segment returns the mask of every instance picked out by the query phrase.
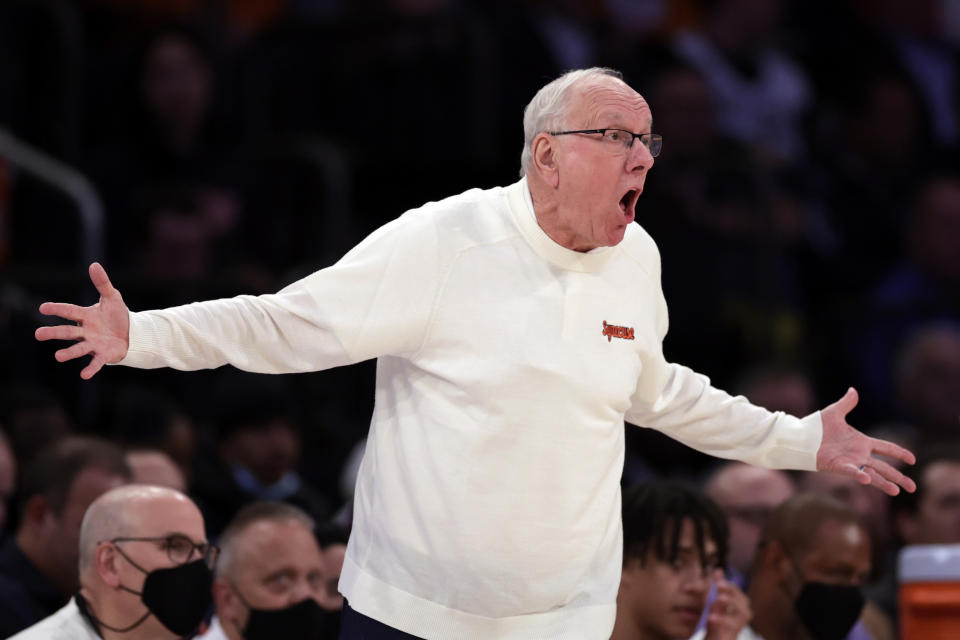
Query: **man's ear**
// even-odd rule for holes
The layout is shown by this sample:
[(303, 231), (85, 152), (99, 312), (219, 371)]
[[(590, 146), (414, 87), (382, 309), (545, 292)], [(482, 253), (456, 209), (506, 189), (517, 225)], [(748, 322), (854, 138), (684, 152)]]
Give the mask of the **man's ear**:
[(94, 551), (94, 566), (97, 574), (104, 583), (113, 588), (117, 588), (120, 584), (119, 567), (117, 561), (119, 556), (116, 552), (116, 548), (111, 544), (107, 542), (101, 542)]
[(212, 593), (217, 616), (225, 627), (235, 627), (239, 630), (246, 626), (247, 615), (246, 608), (237, 596), (229, 582), (223, 578), (219, 577), (214, 580)]
[(532, 144), (532, 152), (533, 164), (536, 171), (546, 183), (555, 188), (559, 185), (559, 170), (557, 154), (557, 148), (552, 137), (545, 133), (540, 132), (535, 138)]
[(235, 597), (232, 590), (227, 582), (222, 578), (215, 578), (212, 591), (214, 604), (218, 612), (228, 609), (236, 598)]

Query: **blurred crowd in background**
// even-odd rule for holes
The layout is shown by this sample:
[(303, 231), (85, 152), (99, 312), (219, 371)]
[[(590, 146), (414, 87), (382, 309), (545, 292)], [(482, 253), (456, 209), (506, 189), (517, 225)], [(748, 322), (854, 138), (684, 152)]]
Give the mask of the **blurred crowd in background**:
[[(664, 146), (637, 206), (636, 219), (659, 242), (670, 321), (666, 355), (711, 377), (715, 385), (773, 409), (806, 416), (856, 386), (861, 397), (850, 423), (923, 452), (960, 433), (960, 2), (948, 0), (286, 0), (4, 0), (0, 5), (0, 428), (0, 495), (10, 532), (25, 515), (16, 485), (36, 455), (71, 434), (95, 435), (152, 458), (145, 471), (181, 483), (200, 504), (214, 538), (241, 505), (255, 498), (289, 500), (319, 519), (348, 527), (352, 485), (373, 403), (373, 363), (310, 375), (265, 377), (228, 370), (188, 373), (109, 368), (88, 383), (79, 381), (80, 364), (57, 365), (51, 345), (33, 341), (40, 301), (94, 302), (85, 265), (97, 258), (135, 311), (223, 296), (271, 292), (333, 261), (375, 228), (420, 204), (475, 187), (505, 186), (518, 178), (523, 108), (538, 88), (568, 68), (612, 66), (649, 101)], [(627, 426), (626, 485), (666, 476), (704, 483), (717, 462), (648, 430)], [(789, 481), (839, 496), (870, 520), (877, 580), (890, 571), (890, 554), (908, 539), (890, 514), (899, 501), (845, 481), (789, 477)], [(739, 505), (718, 498), (732, 525), (755, 523), (789, 492), (766, 501), (763, 483)], [(944, 498), (938, 542), (960, 542), (960, 482), (947, 477)]]

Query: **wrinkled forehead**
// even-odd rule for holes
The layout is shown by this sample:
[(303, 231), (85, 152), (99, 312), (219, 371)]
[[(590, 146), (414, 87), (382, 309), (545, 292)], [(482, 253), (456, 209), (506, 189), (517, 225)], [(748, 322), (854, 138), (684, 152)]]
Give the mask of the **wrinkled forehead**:
[(573, 88), (573, 95), (571, 99), (569, 116), (572, 122), (568, 123), (571, 127), (593, 128), (608, 127), (618, 127), (637, 132), (648, 131), (652, 124), (652, 114), (649, 106), (644, 98), (625, 83), (614, 77), (602, 77), (585, 80)]

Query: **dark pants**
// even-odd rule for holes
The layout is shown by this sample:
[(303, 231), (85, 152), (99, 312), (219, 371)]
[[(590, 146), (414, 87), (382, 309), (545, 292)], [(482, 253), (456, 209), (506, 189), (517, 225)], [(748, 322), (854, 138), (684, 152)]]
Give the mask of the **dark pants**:
[(382, 623), (353, 610), (348, 603), (344, 603), (341, 620), (340, 640), (423, 640), (417, 637), (388, 626)]

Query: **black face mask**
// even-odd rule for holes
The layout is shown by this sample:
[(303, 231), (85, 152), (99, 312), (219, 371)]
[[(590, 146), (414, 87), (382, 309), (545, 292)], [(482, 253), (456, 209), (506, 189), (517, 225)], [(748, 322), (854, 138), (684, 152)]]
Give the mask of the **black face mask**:
[(864, 597), (860, 588), (852, 585), (833, 585), (817, 582), (805, 582), (795, 601), (795, 610), (801, 622), (815, 640), (843, 640), (857, 622), (865, 603)]
[(237, 591), (238, 597), (249, 610), (249, 617), (243, 633), (244, 640), (271, 640), (275, 638), (301, 638), (305, 640), (324, 640), (338, 637), (339, 627), (339, 612), (323, 610), (314, 599), (308, 598), (282, 609), (262, 609), (251, 607)]
[(107, 626), (98, 620), (101, 625), (116, 632), (126, 632), (138, 627), (151, 612), (160, 623), (170, 631), (180, 637), (193, 633), (202, 621), (212, 603), (212, 572), (203, 559), (181, 565), (147, 572), (127, 558), (133, 566), (147, 574), (141, 593), (120, 585), (121, 589), (140, 597), (149, 612), (132, 626), (120, 629)]

